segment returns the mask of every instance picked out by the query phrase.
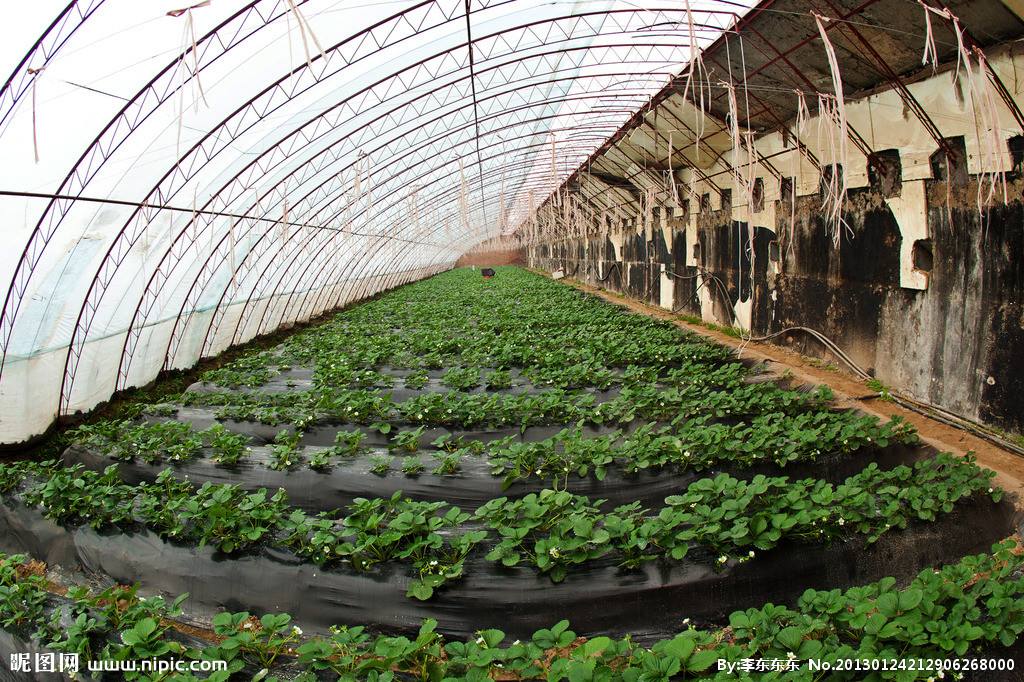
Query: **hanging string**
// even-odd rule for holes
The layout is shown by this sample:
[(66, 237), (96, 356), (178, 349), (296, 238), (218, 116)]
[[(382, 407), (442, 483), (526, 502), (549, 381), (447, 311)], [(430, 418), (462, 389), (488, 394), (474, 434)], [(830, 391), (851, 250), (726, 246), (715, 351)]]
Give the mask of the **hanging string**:
[(830, 128), (829, 141), (833, 165), (831, 176), (827, 185), (826, 200), (823, 208), (830, 221), (834, 246), (838, 247), (843, 226), (852, 233), (842, 215), (847, 187), (846, 174), (840, 171), (848, 166), (848, 127), (841, 74), (833, 45), (829, 39), (824, 24), (830, 20), (812, 11), (824, 46), (831, 73), (834, 96), (819, 95), (819, 131), (821, 119), (827, 116), (838, 129), (838, 141), (835, 140), (835, 131)]
[(205, 0), (187, 7), (173, 10), (167, 12), (166, 15), (177, 18), (187, 13), (191, 10), (210, 6), (212, 0)]
[(687, 18), (688, 37), (690, 49), (690, 58), (688, 66), (686, 82), (683, 91), (683, 99), (685, 100), (690, 90), (695, 74), (697, 79), (695, 86), (693, 101), (695, 105), (699, 96), (700, 107), (695, 122), (695, 154), (698, 161), (700, 157), (700, 145), (705, 127), (705, 99), (704, 84), (707, 83), (709, 101), (711, 96), (710, 81), (707, 70), (703, 62), (702, 53), (699, 47), (692, 11), (688, 0), (683, 0), (684, 8)]
[(463, 159), (460, 157), (459, 162), (460, 184), (459, 210), (460, 218), (465, 235), (469, 235), (470, 221), (467, 184), (465, 176)]
[[(999, 109), (990, 79), (992, 72), (983, 51), (975, 46), (972, 51), (967, 48), (959, 18), (948, 8), (938, 9), (918, 0), (925, 13), (926, 35), (922, 64), (932, 63), (934, 72), (937, 67), (938, 57), (931, 25), (931, 15), (933, 14), (950, 22), (957, 42), (957, 63), (953, 80), (958, 81), (961, 68), (965, 71), (975, 120), (975, 130), (981, 168), (976, 197), (979, 216), (984, 215), (984, 205), (992, 202), (1000, 185), (1002, 189), (1003, 203), (1008, 201), (1005, 174), (999, 159), (1002, 148), (1000, 133)], [(951, 201), (950, 173), (947, 172), (947, 206)], [(989, 159), (989, 167), (995, 167), (991, 171), (986, 168), (985, 159)], [(983, 194), (983, 186), (987, 183), (988, 191)], [(978, 74), (974, 73), (975, 66), (977, 62)]]
[(681, 208), (682, 204), (672, 164), (673, 150), (673, 132), (669, 131), (668, 148), (669, 152), (668, 159), (668, 173), (669, 187), (672, 200), (676, 206)]
[(938, 9), (927, 4), (922, 0), (918, 0), (919, 5), (925, 10), (926, 34), (924, 52), (921, 65), (926, 66), (930, 60), (933, 66), (933, 74), (938, 65), (937, 52), (932, 29), (931, 16), (933, 14), (949, 21), (953, 24), (953, 31), (958, 44), (957, 55), (957, 63), (954, 76), (954, 80), (958, 79), (961, 65), (967, 64), (969, 73), (970, 56), (963, 39), (963, 32), (958, 18), (948, 8)]
[(189, 8), (186, 13), (186, 33), (189, 37), (191, 41), (193, 60), (193, 70), (192, 75), (200, 96), (194, 100), (194, 111), (198, 111), (199, 102), (202, 101), (205, 106), (209, 106), (205, 96), (205, 92), (201, 82), (198, 55), (198, 46), (195, 31), (193, 13), (193, 8)]
[(287, 237), (287, 226), (289, 223), (289, 208), (287, 196), (283, 196), (283, 208), (282, 219), (280, 223), (280, 230), (279, 239), (283, 247)]
[(32, 120), (32, 129), (34, 160), (37, 165), (40, 161), (40, 157), (38, 141), (37, 108), (37, 82), (45, 67), (41, 67), (37, 69), (28, 68), (27, 73), (33, 76), (31, 90)]
[[(1001, 128), (996, 97), (990, 82), (985, 76), (986, 70), (990, 68), (984, 54), (979, 48), (974, 48), (974, 54), (979, 72), (978, 77), (974, 79), (975, 86), (971, 91), (972, 106), (975, 112), (976, 126), (976, 135), (981, 152), (979, 161), (989, 158), (990, 167), (994, 169), (990, 173), (983, 164), (978, 184), (977, 205), (979, 216), (983, 215), (984, 206), (992, 203), (1000, 186), (1002, 187), (1002, 203), (1007, 204), (1008, 198), (1005, 176), (999, 157), (1003, 147), (1000, 132)], [(988, 187), (983, 199), (983, 187), (986, 183)], [(968, 62), (967, 69), (972, 69)]]
[(197, 198), (198, 188), (194, 186), (192, 205), (192, 210), (188, 225), (191, 227), (192, 233), (190, 238), (194, 241), (198, 236), (198, 228), (196, 221), (198, 215), (197, 210), (197, 206), (198, 202)]
[[(309, 46), (309, 40), (312, 40), (318, 51), (321, 58), (325, 58), (325, 52), (308, 21), (299, 9), (293, 0), (287, 0), (288, 5), (291, 13), (295, 15), (296, 21), (300, 34), (306, 57), (307, 67), (312, 68), (312, 57)], [(289, 29), (289, 38), (290, 36), (290, 27)]]
[(375, 208), (370, 160), (366, 156), (366, 172), (365, 195), (366, 199), (365, 206), (365, 214), (364, 227), (366, 232), (370, 232), (370, 226), (376, 217), (374, 212)]
[(930, 62), (933, 67), (932, 71), (934, 76), (937, 70), (938, 62), (937, 50), (934, 38), (933, 29), (930, 10), (934, 9), (924, 3), (923, 0), (918, 0), (919, 4), (925, 9), (924, 16), (926, 31), (925, 41), (921, 64), (925, 66)]
[[(797, 98), (797, 108), (796, 131), (799, 136), (805, 133), (808, 122), (810, 118), (810, 114), (804, 93), (800, 90), (795, 90)], [(797, 138), (795, 141), (794, 149), (798, 149), (801, 141)]]
[[(205, 0), (190, 6), (169, 11), (166, 15), (176, 18), (185, 16), (186, 22), (182, 32), (180, 67), (181, 79), (179, 85), (176, 142), (176, 154), (180, 163), (181, 139), (184, 123), (184, 98), (185, 84), (190, 80), (194, 81), (199, 93), (199, 97), (194, 99), (194, 111), (198, 111), (199, 102), (202, 101), (204, 105), (208, 106), (201, 81), (198, 54), (198, 45), (194, 25), (193, 10), (211, 6), (211, 0)], [(186, 77), (188, 70), (186, 59), (190, 43), (193, 57), (193, 63), (190, 76)]]
[(232, 289), (237, 289), (236, 274), (236, 267), (235, 269), (236, 257), (235, 252), (236, 246), (235, 221), (229, 221), (228, 238), (229, 263), (230, 279), (230, 284)]
[(505, 169), (503, 165), (500, 182), (499, 199), (499, 207), (497, 227), (497, 232), (499, 235), (504, 233), (505, 227)]
[[(553, 190), (556, 190), (558, 186), (556, 160), (556, 138), (553, 131), (551, 134), (551, 178), (550, 178)], [(560, 197), (559, 192), (555, 191), (555, 197), (560, 203)]]

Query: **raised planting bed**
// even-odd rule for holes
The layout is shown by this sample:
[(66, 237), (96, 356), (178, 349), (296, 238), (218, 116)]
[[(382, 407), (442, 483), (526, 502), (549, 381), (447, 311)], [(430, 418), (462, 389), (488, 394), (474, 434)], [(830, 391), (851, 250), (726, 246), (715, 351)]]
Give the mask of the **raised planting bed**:
[[(175, 476), (197, 484), (236, 484), (248, 491), (285, 489), (291, 504), (311, 512), (343, 507), (359, 497), (389, 497), (399, 491), (414, 499), (443, 500), (462, 507), (476, 507), (498, 496), (521, 497), (554, 484), (577, 494), (606, 500), (614, 505), (637, 501), (645, 505), (655, 505), (699, 478), (725, 473), (746, 480), (758, 475), (800, 477), (814, 476), (838, 484), (872, 462), (884, 470), (912, 463), (935, 453), (930, 448), (891, 445), (877, 450), (821, 456), (814, 461), (791, 463), (784, 467), (771, 463), (742, 464), (729, 463), (698, 469), (673, 466), (645, 468), (633, 472), (615, 466), (597, 476), (592, 467), (581, 477), (578, 466), (566, 474), (545, 468), (512, 480), (485, 455), (455, 454), (441, 450), (419, 450), (412, 454), (379, 448), (368, 449), (356, 455), (329, 456), (330, 466), (312, 468), (318, 457), (328, 456), (330, 448), (305, 447), (294, 452), (295, 465), (285, 470), (272, 468), (276, 461), (270, 448), (254, 447), (245, 458), (230, 466), (218, 464), (210, 457), (196, 457), (169, 467)], [(135, 484), (154, 481), (169, 466), (138, 461), (121, 461), (75, 445), (65, 452), (62, 461), (67, 465), (80, 464), (98, 473), (115, 463), (124, 482)]]
[(248, 489), (285, 487), (294, 503), (306, 509), (326, 509), (342, 505), (359, 496), (388, 496), (400, 489), (414, 497), (477, 505), (504, 493), (517, 497), (552, 485), (615, 502), (656, 502), (698, 476), (724, 472), (743, 477), (761, 474), (799, 476), (812, 475), (839, 483), (873, 460), (884, 468), (915, 461), (927, 452), (924, 448), (913, 449), (918, 437), (906, 424), (895, 419), (885, 424), (870, 416), (824, 410), (793, 414), (771, 413), (729, 425), (706, 417), (673, 419), (671, 423), (633, 421), (616, 427), (581, 423), (569, 428), (534, 426), (478, 431), (431, 425), (428, 414), (420, 425), (379, 422), (373, 427), (350, 425), (346, 427), (304, 425), (304, 430), (238, 422), (218, 423), (208, 414), (188, 407), (177, 420), (115, 421), (78, 429), (78, 443), (65, 453), (64, 462), (101, 470), (114, 461), (123, 462), (122, 474), (130, 483), (152, 480), (166, 463), (194, 481), (236, 482)]
[[(1012, 541), (994, 545), (989, 553), (966, 557), (939, 570), (925, 570), (904, 586), (890, 578), (844, 591), (805, 591), (792, 609), (769, 604), (729, 614), (726, 628), (685, 621), (666, 638), (579, 637), (566, 619), (515, 639), (500, 628), (482, 629), (463, 639), (442, 637), (432, 619), (424, 620), (412, 636), (381, 635), (359, 625), (338, 625), (328, 634), (312, 635), (295, 626), (289, 613), (216, 612), (201, 629), (182, 621), (185, 595), (171, 601), (141, 598), (135, 587), (121, 586), (67, 591), (46, 579), (45, 566), (22, 555), (0, 556), (0, 617), (7, 629), (0, 634), (0, 654), (42, 651), (79, 653), (83, 661), (98, 660), (164, 659), (226, 661), (230, 667), (210, 679), (225, 680), (229, 674), (250, 680), (254, 673), (310, 682), (320, 680), (436, 679), (445, 681), (502, 679), (547, 680), (553, 682), (598, 679), (610, 682), (646, 682), (650, 680), (723, 678), (719, 667), (739, 666), (744, 659), (774, 659), (790, 662), (789, 679), (815, 679), (808, 658), (836, 666), (841, 660), (878, 661), (920, 660), (925, 663), (915, 669), (872, 674), (859, 670), (827, 673), (828, 680), (905, 679), (1019, 680), (1024, 678), (1016, 663), (1022, 649), (1015, 640), (1024, 627), (1024, 552)], [(779, 679), (779, 672), (743, 672), (747, 680)], [(74, 620), (74, 627), (60, 627), (62, 619)]]
[(805, 586), (841, 587), (895, 573), (890, 563), (900, 557), (898, 576), (906, 576), (954, 551), (972, 552), (1013, 531), (1012, 509), (988, 483), (991, 475), (967, 460), (942, 455), (884, 472), (873, 465), (838, 487), (823, 481), (758, 477), (744, 482), (725, 475), (698, 480), (653, 511), (635, 504), (604, 510), (601, 502), (550, 489), (514, 502), (501, 497), (470, 513), (440, 502), (426, 503), (401, 498), (358, 500), (342, 515), (309, 515), (288, 506), (284, 495), (247, 494), (233, 486), (193, 486), (162, 475), (155, 485), (132, 487), (120, 482), (113, 467), (103, 475), (73, 469), (5, 468), (0, 520), (4, 550), (26, 552), (51, 562), (122, 582), (140, 582), (146, 590), (166, 594), (189, 590), (195, 607), (204, 610), (244, 602), (258, 610), (277, 610), (290, 603), (294, 616), (309, 627), (324, 628), (341, 618), (392, 630), (432, 613), (446, 633), (469, 633), (482, 622), (522, 634), (549, 620), (553, 612), (569, 609), (584, 632), (657, 632), (686, 616), (714, 619), (761, 596), (791, 602)]

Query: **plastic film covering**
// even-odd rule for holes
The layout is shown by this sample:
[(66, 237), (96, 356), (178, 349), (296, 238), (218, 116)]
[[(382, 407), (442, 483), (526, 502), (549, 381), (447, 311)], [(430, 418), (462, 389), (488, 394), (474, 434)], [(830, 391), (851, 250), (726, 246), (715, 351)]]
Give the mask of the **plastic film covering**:
[(71, 0), (43, 0), (11, 10), (0, 28), (0, 68), (11, 74), (0, 89), (0, 213), (7, 244), (0, 252), (0, 416), (0, 442), (15, 443), (42, 432), (60, 415), (90, 409), (119, 389), (146, 384), (163, 369), (188, 367), (233, 345), (451, 266), (463, 252), (507, 230), (515, 207), (538, 205), (682, 67), (691, 55), (737, 22), (745, 7), (736, 2), (636, 3), (625, 0), (412, 0), (372, 3), (343, 0)]

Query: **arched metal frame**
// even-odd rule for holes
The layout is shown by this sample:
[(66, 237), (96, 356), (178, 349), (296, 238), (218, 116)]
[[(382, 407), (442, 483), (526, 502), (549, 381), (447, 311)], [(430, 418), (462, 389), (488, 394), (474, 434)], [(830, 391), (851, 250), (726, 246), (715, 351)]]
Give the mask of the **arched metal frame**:
[[(394, 112), (403, 109), (402, 104), (383, 114), (366, 126), (361, 129), (362, 132), (370, 131), (366, 134), (372, 138), (377, 134), (372, 125), (382, 121), (386, 130), (391, 123), (391, 117)], [(244, 214), (256, 210), (260, 200), (264, 200), (276, 193), (278, 188), (275, 186), (269, 189), (258, 199), (243, 209)], [(307, 216), (302, 219), (306, 222), (317, 223), (323, 223), (328, 224), (338, 217), (336, 213), (327, 217), (326, 220), (322, 218), (317, 213), (311, 216)], [(311, 196), (322, 190), (325, 186), (322, 184), (316, 186), (305, 195), (299, 198), (298, 202), (293, 203), (291, 202), (288, 204), (294, 208), (301, 205)], [(432, 124), (436, 124), (441, 121), (447, 115), (436, 115), (426, 120), (418, 119), (421, 123), (422, 127), (426, 129)], [(467, 122), (458, 128), (441, 128), (446, 132), (446, 136), (458, 131), (468, 129), (471, 123)], [(126, 340), (126, 360), (130, 363), (131, 354), (127, 344), (132, 337), (131, 334)], [(617, 121), (612, 123), (606, 127), (608, 134), (612, 133), (617, 125)], [(602, 49), (610, 49), (616, 46), (606, 46), (602, 45), (597, 48), (579, 48), (583, 50)], [(431, 111), (425, 111), (421, 112), (420, 116), (430, 116), (432, 112), (444, 107), (438, 107)], [(145, 318), (143, 317), (142, 321), (138, 324), (133, 323), (131, 326), (132, 329), (137, 329), (144, 324)], [(512, 109), (500, 109), (497, 115), (507, 115)], [(217, 245), (219, 249), (222, 244), (226, 243), (227, 235), (225, 234)], [(538, 105), (548, 105), (554, 103), (556, 100), (545, 100)], [(212, 257), (216, 254), (211, 253), (206, 262), (220, 262)], [(326, 155), (330, 154), (334, 147), (330, 146), (322, 153)], [(337, 172), (332, 171), (329, 177), (332, 180), (339, 176)], [(394, 156), (386, 160), (386, 164), (390, 166), (395, 160)], [(448, 147), (447, 149), (441, 150), (442, 154), (459, 145), (455, 144)], [(120, 373), (124, 380), (127, 378), (127, 369)], [(466, 108), (472, 106), (472, 104), (463, 102), (461, 108)], [(351, 163), (340, 171), (343, 172), (350, 170)], [(203, 229), (211, 225), (213, 221), (207, 221)], [(248, 260), (248, 253), (242, 262), (247, 264)], [(180, 256), (174, 260), (174, 264), (180, 262)], [(491, 96), (496, 97), (502, 94), (507, 94), (507, 91)], [(378, 145), (378, 149), (387, 146), (386, 144)], [(533, 86), (526, 85), (522, 89), (527, 89)], [(150, 297), (155, 299), (159, 292)], [(635, 77), (639, 72), (629, 74)], [(469, 76), (462, 76), (460, 79), (461, 81)], [(615, 93), (621, 96), (626, 93)], [(625, 113), (624, 110), (620, 110), (619, 113)], [(195, 238), (198, 239), (198, 231)], [(284, 247), (282, 242), (279, 246)], [(504, 65), (498, 65), (498, 68)], [(487, 97), (482, 100), (486, 101)], [(437, 90), (442, 89), (437, 87)], [(189, 226), (186, 226), (186, 231)], [(156, 271), (153, 276), (156, 276)], [(225, 294), (228, 292), (225, 289)], [(492, 133), (495, 131), (488, 131)], [(447, 85), (443, 87), (449, 87)], [(319, 197), (322, 199), (325, 197)]]
[[(133, 360), (143, 332), (175, 283), (185, 294), (171, 297), (177, 310), (164, 353), (164, 369), (182, 362), (178, 350), (202, 300), (216, 300), (202, 336), (201, 356), (302, 319), (386, 287), (448, 266), (461, 254), (492, 235), (512, 204), (534, 191), (540, 201), (597, 148), (678, 69), (685, 43), (649, 39), (651, 25), (686, 25), (686, 11), (668, 6), (571, 13), (518, 24), (453, 45), (344, 96), (306, 122), (292, 122), (216, 188), (204, 187), (204, 201), (188, 221), (176, 221), (156, 266), (143, 274), (145, 283), (125, 335), (114, 388), (125, 388), (133, 382)], [(96, 317), (115, 281), (134, 275), (122, 270), (133, 248), (185, 188), (199, 185), (215, 157), (232, 153), (232, 143), (257, 128), (259, 120), (301, 96), (322, 91), (351, 64), (391, 50), (419, 32), (463, 21), (513, 0), (462, 2), (425, 0), (357, 32), (277, 78), (212, 127), (168, 168), (116, 233), (84, 294), (67, 351), (58, 411), (70, 410), (75, 379)], [(288, 14), (288, 0), (251, 1), (176, 57), (126, 103), (68, 172), (55, 195), (87, 195), (90, 182), (142, 125), (203, 71)], [(19, 260), (0, 314), (0, 348), (5, 356), (36, 266), (73, 205), (73, 199), (53, 198), (43, 210)], [(87, 21), (104, 0), (92, 0), (86, 13), (73, 1), (34, 49), (66, 42), (77, 26)], [(361, 205), (345, 175), (357, 172), (380, 197), (379, 206)], [(14, 75), (0, 94), (0, 126), (7, 93), (25, 93)], [(244, 216), (219, 229), (216, 214), (230, 211)], [(701, 14), (734, 23), (736, 12), (701, 10)], [(548, 134), (563, 134), (548, 165)], [(231, 305), (242, 306), (232, 328), (223, 329)], [(699, 22), (701, 36), (720, 32), (722, 27)], [(287, 213), (292, 224), (282, 229), (268, 221)], [(625, 84), (614, 90), (600, 85), (614, 76)], [(596, 108), (600, 101), (618, 100), (618, 108)], [(436, 82), (426, 93), (408, 84)], [(408, 216), (410, 202), (415, 203), (421, 220)], [(463, 194), (465, 216), (454, 209)]]

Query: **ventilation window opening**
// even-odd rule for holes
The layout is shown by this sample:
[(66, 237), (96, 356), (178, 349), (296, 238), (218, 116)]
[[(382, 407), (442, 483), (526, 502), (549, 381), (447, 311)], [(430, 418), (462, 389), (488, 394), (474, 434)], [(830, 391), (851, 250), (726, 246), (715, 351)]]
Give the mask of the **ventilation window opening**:
[(932, 241), (929, 239), (918, 239), (913, 243), (912, 250), (912, 264), (914, 269), (920, 272), (929, 273), (932, 271), (934, 261)]
[(944, 148), (937, 149), (930, 157), (930, 163), (933, 177), (937, 180), (946, 181), (953, 185), (959, 186), (966, 185), (969, 180), (965, 139), (962, 135), (956, 137), (944, 138)]
[(902, 169), (899, 151), (894, 149), (876, 151), (868, 157), (868, 178), (870, 186), (881, 193), (883, 197), (891, 197), (900, 195), (902, 179)]
[(1019, 172), (1024, 168), (1024, 135), (1017, 135), (1009, 138), (1007, 141), (1008, 150), (1010, 154), (1014, 171)]
[(780, 186), (780, 201), (785, 205), (791, 204), (794, 198), (796, 181), (795, 177), (785, 177), (781, 179)]
[(720, 193), (721, 201), (721, 210), (728, 211), (732, 209), (732, 189), (722, 189)]
[(700, 198), (700, 210), (702, 215), (707, 215), (711, 213), (711, 204), (710, 193), (703, 193)]
[(751, 194), (752, 212), (759, 213), (764, 210), (764, 182), (763, 178), (755, 178), (753, 185)]

